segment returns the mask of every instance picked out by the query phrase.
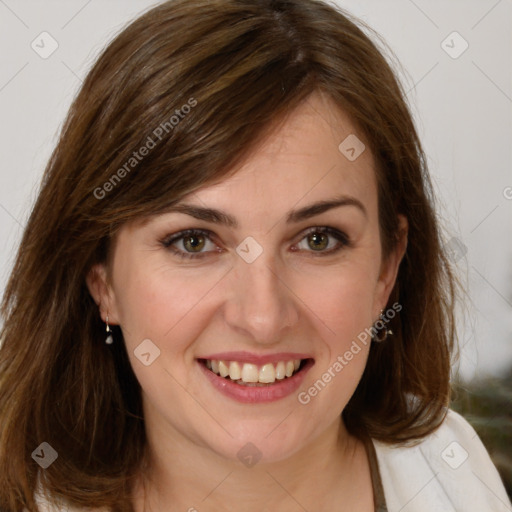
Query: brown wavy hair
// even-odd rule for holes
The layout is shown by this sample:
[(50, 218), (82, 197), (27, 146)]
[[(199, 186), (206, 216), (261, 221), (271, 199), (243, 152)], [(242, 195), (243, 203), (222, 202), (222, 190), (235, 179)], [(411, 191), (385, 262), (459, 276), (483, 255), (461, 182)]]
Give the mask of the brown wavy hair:
[[(122, 30), (99, 56), (73, 102), (45, 172), (3, 297), (0, 360), (0, 507), (8, 511), (37, 510), (33, 499), (38, 473), (50, 495), (78, 506), (103, 506), (129, 512), (131, 483), (143, 461), (145, 442), (140, 386), (131, 368), (123, 342), (105, 346), (105, 327), (86, 285), (86, 276), (94, 264), (110, 261), (112, 238), (125, 222), (160, 213), (191, 191), (227, 176), (255, 147), (273, 125), (316, 90), (326, 94), (348, 114), (367, 140), (376, 162), (381, 238), (385, 257), (396, 244), (399, 212), (409, 220), (408, 245), (389, 304), (399, 301), (403, 310), (389, 323), (395, 334), (384, 343), (372, 345), (364, 375), (342, 415), (350, 432), (359, 437), (366, 434), (386, 443), (403, 443), (421, 438), (440, 426), (449, 404), (451, 358), (456, 347), (453, 313), (456, 283), (443, 250), (425, 158), (401, 84), (378, 46), (376, 33), (344, 11), (317, 0), (172, 0), (152, 8)], [(31, 455), (42, 442), (48, 442), (59, 455), (56, 461), (42, 472)], [(140, 159), (133, 154), (152, 140), (154, 146)], [(119, 326), (113, 334), (123, 340)]]

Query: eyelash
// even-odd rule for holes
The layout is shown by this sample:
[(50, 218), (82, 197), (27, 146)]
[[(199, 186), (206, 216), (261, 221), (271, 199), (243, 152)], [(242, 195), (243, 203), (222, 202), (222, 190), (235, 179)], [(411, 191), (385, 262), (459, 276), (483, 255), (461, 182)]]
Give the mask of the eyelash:
[[(199, 236), (204, 236), (213, 243), (211, 236), (211, 232), (207, 230), (197, 229), (188, 229), (166, 237), (160, 241), (161, 244), (182, 259), (197, 259), (206, 257), (210, 251), (199, 253), (190, 253), (175, 249), (173, 246), (176, 242), (188, 237)], [(305, 232), (303, 237), (299, 241), (299, 243), (309, 235), (315, 233), (323, 233), (331, 236), (338, 240), (338, 246), (327, 251), (305, 251), (312, 252), (314, 257), (321, 256), (331, 255), (338, 252), (344, 247), (350, 247), (351, 243), (347, 235), (339, 230), (326, 226), (322, 227), (314, 227), (310, 228)]]

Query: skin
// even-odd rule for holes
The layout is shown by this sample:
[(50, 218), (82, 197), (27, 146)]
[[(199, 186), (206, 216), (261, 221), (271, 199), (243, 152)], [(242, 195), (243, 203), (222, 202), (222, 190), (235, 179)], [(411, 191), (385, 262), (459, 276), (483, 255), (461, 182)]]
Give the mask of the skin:
[[(361, 442), (349, 435), (340, 416), (361, 378), (371, 344), (367, 344), (306, 406), (298, 402), (296, 393), (272, 403), (241, 404), (217, 392), (201, 372), (196, 357), (221, 351), (244, 350), (259, 354), (292, 351), (310, 354), (316, 362), (298, 391), (307, 390), (351, 345), (359, 333), (373, 324), (386, 306), (406, 245), (407, 220), (401, 216), (402, 237), (390, 257), (383, 261), (378, 219), (377, 188), (373, 156), (368, 148), (352, 163), (337, 148), (350, 133), (364, 140), (346, 114), (320, 93), (314, 93), (287, 117), (286, 121), (229, 177), (200, 189), (182, 200), (188, 204), (224, 210), (238, 219), (239, 228), (214, 224), (175, 212), (155, 216), (148, 221), (125, 224), (115, 240), (110, 277), (105, 265), (96, 265), (86, 281), (104, 319), (121, 326), (133, 369), (141, 385), (150, 461), (133, 492), (135, 510), (240, 510), (241, 499), (245, 511), (279, 510), (284, 511), (321, 510), (374, 511), (368, 458)], [(210, 230), (213, 234), (200, 250), (208, 255), (201, 259), (181, 259), (159, 241), (168, 235), (190, 228)], [(341, 194), (354, 197), (362, 203), (366, 212), (350, 205), (335, 208), (289, 226), (285, 221), (287, 212)], [(329, 226), (345, 233), (351, 242), (328, 255), (340, 243), (331, 235), (319, 251), (306, 232), (307, 228)], [(150, 366), (144, 366), (134, 355), (135, 348), (148, 337), (162, 352)], [(235, 249), (249, 235), (263, 248), (263, 253), (251, 264), (244, 262)], [(236, 453), (249, 441), (263, 454), (254, 467), (244, 467)], [(173, 246), (184, 253), (193, 251), (182, 239)], [(142, 476), (146, 478), (146, 495), (142, 487)]]

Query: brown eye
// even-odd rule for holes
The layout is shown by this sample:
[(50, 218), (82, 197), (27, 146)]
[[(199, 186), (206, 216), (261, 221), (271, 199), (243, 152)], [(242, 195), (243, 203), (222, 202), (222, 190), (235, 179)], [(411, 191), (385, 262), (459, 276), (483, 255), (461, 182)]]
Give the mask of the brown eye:
[(313, 227), (306, 232), (297, 246), (299, 250), (311, 253), (316, 253), (315, 256), (320, 256), (333, 254), (345, 247), (351, 247), (351, 242), (346, 234), (334, 228), (326, 226), (324, 227)]
[(215, 252), (216, 247), (211, 238), (211, 233), (207, 231), (198, 229), (190, 229), (188, 230), (182, 231), (169, 236), (159, 241), (163, 246), (181, 258), (199, 258), (208, 256), (210, 253)]
[(205, 237), (201, 235), (190, 235), (183, 238), (183, 245), (186, 250), (192, 252), (200, 252), (204, 248), (205, 242)]
[(310, 248), (314, 250), (321, 250), (325, 249), (328, 245), (329, 241), (329, 236), (324, 233), (316, 232), (308, 235), (308, 243)]

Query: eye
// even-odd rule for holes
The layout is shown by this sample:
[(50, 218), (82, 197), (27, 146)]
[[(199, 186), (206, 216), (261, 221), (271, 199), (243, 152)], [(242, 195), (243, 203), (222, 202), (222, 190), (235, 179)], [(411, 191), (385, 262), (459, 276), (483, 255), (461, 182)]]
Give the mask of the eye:
[[(208, 252), (212, 252), (217, 247), (212, 241), (210, 237), (211, 233), (205, 230), (195, 229), (189, 229), (171, 235), (160, 241), (163, 246), (169, 249), (178, 256), (182, 258), (197, 258), (204, 257)], [(212, 246), (209, 250), (203, 251), (204, 248), (208, 246), (208, 242)]]
[[(180, 258), (196, 259), (204, 257), (213, 252), (219, 252), (218, 248), (211, 239), (212, 233), (206, 230), (198, 229), (189, 229), (168, 236), (159, 242), (170, 250)], [(346, 246), (350, 246), (350, 241), (347, 235), (336, 229), (327, 227), (311, 227), (302, 238), (297, 246), (302, 251), (317, 253), (313, 256), (320, 256), (334, 254)], [(306, 243), (306, 247), (300, 247), (304, 240)], [(331, 243), (334, 238), (338, 243)], [(292, 249), (292, 251), (297, 251), (297, 249)], [(208, 250), (208, 243), (210, 246)]]
[[(346, 246), (350, 246), (350, 241), (347, 235), (336, 229), (329, 227), (314, 227), (309, 229), (298, 245), (299, 249), (303, 250), (304, 249), (308, 252), (316, 252), (315, 256), (319, 256), (323, 255), (332, 254), (337, 252)], [(306, 246), (300, 247), (304, 240), (306, 245)], [(337, 240), (337, 243), (331, 243), (333, 239)], [(309, 251), (310, 248), (313, 251)]]

